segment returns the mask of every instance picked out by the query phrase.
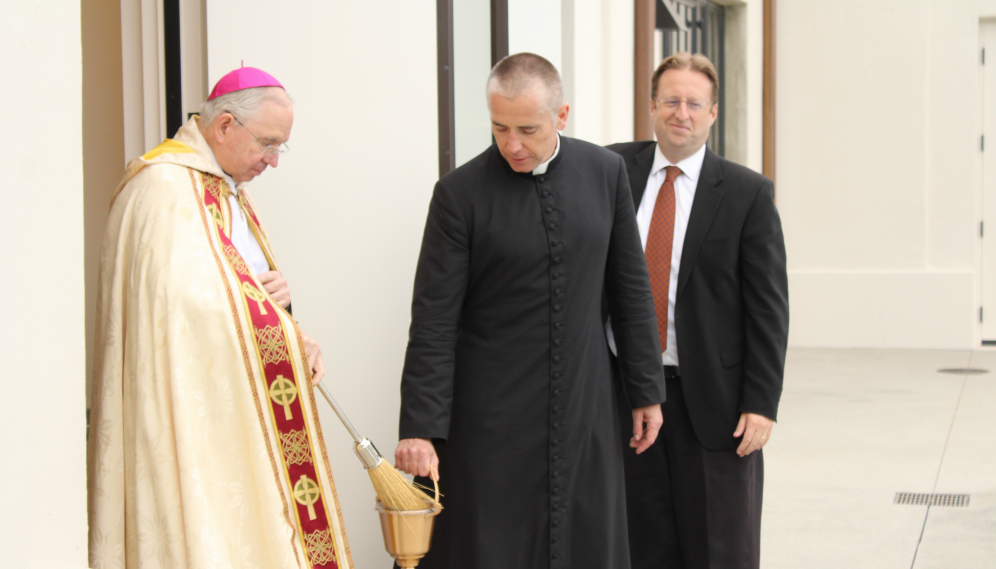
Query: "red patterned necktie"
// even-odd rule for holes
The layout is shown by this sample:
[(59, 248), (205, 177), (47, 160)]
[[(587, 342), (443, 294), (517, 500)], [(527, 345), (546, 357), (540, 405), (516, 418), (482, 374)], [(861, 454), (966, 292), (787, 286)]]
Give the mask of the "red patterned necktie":
[(655, 306), (662, 354), (667, 348), (668, 306), (675, 214), (675, 200), (674, 181), (682, 172), (677, 166), (666, 166), (666, 179), (661, 186), (655, 204), (645, 249), (645, 253)]

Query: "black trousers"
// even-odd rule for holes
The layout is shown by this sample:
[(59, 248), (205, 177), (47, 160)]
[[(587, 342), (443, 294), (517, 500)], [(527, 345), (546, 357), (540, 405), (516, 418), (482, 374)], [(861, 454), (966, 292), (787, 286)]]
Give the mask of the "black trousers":
[(627, 444), (625, 455), (627, 507), (632, 569), (757, 569), (759, 565), (760, 530), (763, 478), (763, 458), (760, 450), (742, 458), (737, 455), (735, 449), (715, 451), (703, 448), (693, 430), (688, 415), (679, 378), (667, 378), (667, 401), (662, 405), (664, 423), (656, 443), (638, 457), (627, 445), (632, 432), (632, 413), (627, 409), (622, 414)]

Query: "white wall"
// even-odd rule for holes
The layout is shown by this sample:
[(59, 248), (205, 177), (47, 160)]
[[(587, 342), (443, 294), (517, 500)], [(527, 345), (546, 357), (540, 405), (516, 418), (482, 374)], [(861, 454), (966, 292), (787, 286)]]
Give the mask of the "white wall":
[(531, 52), (542, 56), (550, 61), (558, 70), (562, 69), (561, 20), (561, 0), (508, 0), (509, 54), (524, 52)]
[(485, 91), (485, 85), (491, 69), (491, 34), (490, 3), (479, 0), (453, 0), (454, 113), (456, 145), (455, 165), (459, 166), (478, 155), (491, 145), (491, 126)]
[(565, 85), (565, 99), (572, 106), (565, 134), (600, 145), (633, 140), (634, 27), (634, 3), (608, 0), (562, 0), (562, 74)]
[(996, 15), (995, 0), (951, 0), (943, 3), (924, 0), (798, 0), (777, 5), (777, 198), (785, 229), (789, 263), (792, 318), (790, 342), (793, 346), (850, 347), (967, 348), (979, 343), (977, 271), (981, 113), (979, 102), (979, 17)]
[[(435, 2), (431, 0), (348, 2), (275, 3), (262, 0), (212, 0), (207, 4), (209, 85), (241, 63), (263, 69), (280, 79), (297, 102), (289, 152), (276, 170), (266, 172), (250, 186), (282, 269), (290, 283), (294, 312), (303, 329), (322, 344), (327, 372), (325, 383), (357, 428), (393, 462), (400, 401), (400, 378), (407, 338), (414, 271), (432, 187), (438, 176), (437, 99)], [(322, 421), (354, 563), (358, 568), (389, 567), (390, 559), (384, 551), (371, 483), (352, 450), (350, 436), (323, 402)]]
[[(746, 0), (746, 20), (747, 32), (745, 40), (746, 65), (746, 100), (743, 104), (745, 108), (747, 128), (747, 151), (744, 165), (758, 172), (763, 170), (763, 44), (763, 0)], [(780, 8), (785, 2), (781, 2), (777, 4)]]
[(0, 421), (0, 456), (4, 457), (0, 477), (0, 555), (4, 567), (19, 568), (86, 567), (85, 376), (83, 206), (80, 1), (53, 0), (46, 2), (5, 4), (0, 24), (0, 72), (6, 87), (0, 91), (0, 129), (9, 139), (3, 182), (5, 206), (0, 210), (0, 236), (6, 244), (3, 260), (8, 273), (2, 286), (4, 301), (0, 310), (0, 360), (3, 364)]

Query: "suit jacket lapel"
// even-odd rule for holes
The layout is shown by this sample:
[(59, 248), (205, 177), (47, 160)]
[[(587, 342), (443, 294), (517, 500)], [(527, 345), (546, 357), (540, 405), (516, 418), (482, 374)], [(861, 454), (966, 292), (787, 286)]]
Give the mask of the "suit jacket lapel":
[(723, 178), (719, 159), (712, 151), (707, 148), (698, 182), (686, 231), (680, 263), (677, 294), (679, 298), (694, 266), (696, 257), (702, 242), (707, 234), (724, 194), (721, 184)]
[(649, 145), (635, 154), (632, 160), (627, 161), (627, 172), (634, 200), (634, 208), (638, 211), (647, 183), (654, 160), (656, 143), (652, 142)]

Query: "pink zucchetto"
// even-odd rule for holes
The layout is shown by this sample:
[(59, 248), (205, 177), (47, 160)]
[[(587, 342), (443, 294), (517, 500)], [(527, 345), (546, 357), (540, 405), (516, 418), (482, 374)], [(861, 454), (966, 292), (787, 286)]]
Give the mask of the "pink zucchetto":
[(256, 87), (268, 87), (270, 86), (283, 88), (283, 85), (271, 75), (259, 69), (251, 67), (242, 67), (228, 73), (219, 80), (208, 97), (208, 100), (236, 91)]

